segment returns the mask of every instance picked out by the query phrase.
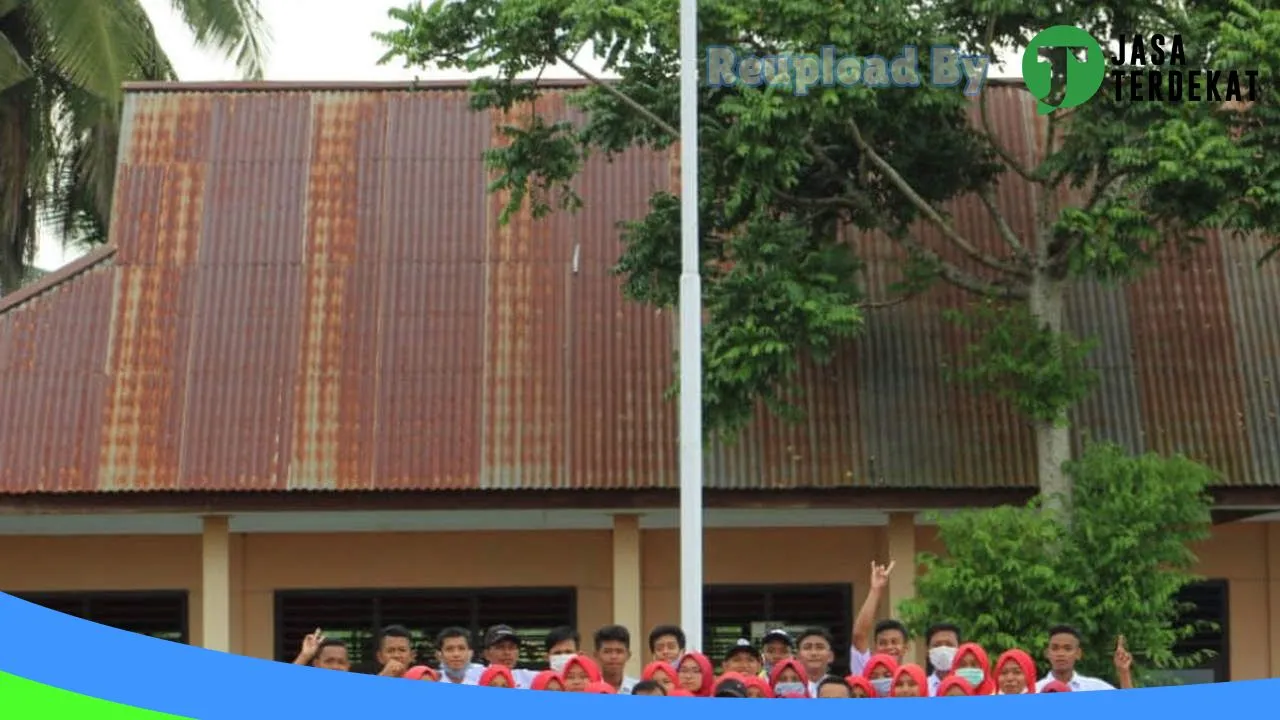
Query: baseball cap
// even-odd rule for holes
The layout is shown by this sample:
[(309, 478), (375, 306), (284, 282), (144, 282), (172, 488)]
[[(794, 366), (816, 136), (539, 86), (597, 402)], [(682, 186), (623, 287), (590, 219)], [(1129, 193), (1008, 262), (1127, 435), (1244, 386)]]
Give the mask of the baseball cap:
[(508, 640), (519, 642), (518, 636), (514, 629), (507, 625), (492, 625), (486, 632), (484, 642), (485, 648), (490, 647), (500, 642)]
[(735, 679), (725, 679), (717, 685), (714, 697), (746, 698), (746, 687), (744, 683)]
[(726, 661), (736, 655), (743, 652), (749, 653), (758, 659), (760, 656), (760, 651), (752, 644), (750, 640), (743, 638), (739, 638), (726, 652), (724, 658)]
[(788, 648), (793, 647), (793, 641), (790, 635), (784, 629), (779, 628), (768, 631), (762, 639), (762, 645), (776, 641), (780, 641), (785, 643)]

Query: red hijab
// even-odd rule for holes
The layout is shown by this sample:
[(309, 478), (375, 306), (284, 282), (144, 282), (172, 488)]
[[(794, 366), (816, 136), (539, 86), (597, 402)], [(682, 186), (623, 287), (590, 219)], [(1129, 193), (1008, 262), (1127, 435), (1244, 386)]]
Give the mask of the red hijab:
[(993, 667), (993, 676), (992, 681), (999, 693), (999, 679), (1002, 670), (1008, 662), (1012, 661), (1018, 665), (1023, 673), (1026, 685), (1025, 693), (1032, 694), (1036, 692), (1035, 686), (1037, 677), (1035, 663), (1027, 652), (1017, 649), (1007, 651), (1000, 655)]
[(1042, 694), (1046, 693), (1071, 692), (1071, 688), (1066, 684), (1056, 680), (1053, 680), (1045, 685), (1039, 692)]
[(641, 678), (643, 680), (654, 681), (654, 677), (657, 673), (661, 672), (667, 675), (671, 683), (674, 684), (678, 681), (678, 674), (675, 668), (671, 664), (664, 661), (656, 661), (650, 663), (644, 667)]
[(428, 666), (414, 666), (405, 672), (401, 677), (405, 679), (416, 680), (423, 680), (438, 681), (439, 676), (437, 672)]
[(506, 680), (506, 688), (516, 688), (516, 683), (512, 672), (504, 666), (498, 665), (491, 665), (482, 672), (477, 684), (483, 687), (489, 687), (494, 680), (500, 677)]
[(532, 681), (530, 689), (535, 690), (541, 690), (545, 691), (549, 689), (548, 686), (553, 681), (557, 683), (563, 688), (564, 683), (559, 673), (553, 670), (548, 670), (538, 673)]
[(602, 681), (598, 682), (591, 682), (586, 688), (585, 692), (591, 694), (616, 694), (615, 688), (607, 683)]
[(773, 698), (774, 694), (768, 681), (758, 676), (749, 676), (744, 680), (744, 684), (749, 688), (755, 688), (761, 691), (765, 698)]
[(565, 691), (569, 690), (567, 686), (567, 678), (571, 668), (575, 665), (582, 669), (587, 676), (588, 684), (592, 683), (601, 682), (602, 678), (598, 665), (592, 659), (585, 655), (578, 654), (571, 657), (565, 664), (560, 673), (562, 684), (565, 685)]
[[(678, 668), (691, 660), (697, 664), (701, 671), (701, 687), (692, 694), (699, 697), (711, 697), (715, 681), (714, 669), (711, 662), (705, 655), (695, 652), (689, 652), (679, 660)], [(679, 688), (678, 673), (675, 679)]]
[(797, 660), (793, 658), (789, 658), (775, 664), (770, 671), (769, 678), (770, 686), (774, 691), (774, 695), (778, 697), (776, 688), (779, 683), (780, 676), (785, 670), (790, 669), (798, 675), (800, 679), (799, 682), (803, 684), (806, 688), (804, 697), (809, 697), (807, 674), (802, 664)]
[(878, 696), (874, 688), (866, 678), (858, 675), (849, 675), (844, 680), (853, 688), (859, 688), (863, 690), (867, 698), (874, 698)]
[(674, 687), (668, 694), (669, 697), (696, 697), (693, 693), (678, 687)]
[(893, 679), (893, 685), (890, 693), (890, 697), (900, 697), (897, 693), (897, 687), (899, 679), (904, 675), (909, 675), (916, 683), (920, 691), (920, 697), (928, 697), (928, 684), (924, 669), (918, 665), (912, 664), (907, 664), (899, 667), (894, 674)]
[(952, 663), (952, 670), (947, 677), (956, 676), (956, 671), (960, 666), (960, 660), (967, 655), (974, 657), (977, 661), (983, 673), (983, 679), (974, 689), (974, 695), (991, 695), (995, 693), (996, 688), (991, 676), (991, 666), (989, 657), (984, 649), (976, 643), (964, 643), (958, 647)]
[(951, 688), (960, 688), (965, 696), (971, 696), (975, 694), (973, 686), (965, 679), (961, 677), (952, 675), (945, 678), (940, 682), (935, 693), (936, 697), (943, 697)]

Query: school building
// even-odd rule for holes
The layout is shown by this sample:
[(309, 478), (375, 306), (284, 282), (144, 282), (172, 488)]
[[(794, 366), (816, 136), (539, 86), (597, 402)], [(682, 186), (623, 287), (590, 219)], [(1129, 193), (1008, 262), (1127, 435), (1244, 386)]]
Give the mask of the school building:
[[(662, 397), (674, 377), (675, 314), (625, 302), (610, 268), (619, 255), (616, 222), (643, 216), (650, 193), (678, 181), (676, 152), (630, 152), (611, 163), (593, 159), (581, 180), (583, 212), (498, 225), (502, 198), (487, 195), (482, 152), (503, 142), (500, 117), (471, 112), (462, 86), (186, 85), (132, 86), (125, 110), (111, 242), (0, 303), (0, 589), (97, 622), (260, 658), (291, 658), (303, 633), (316, 627), (360, 642), (382, 623), (401, 622), (421, 631), (504, 622), (537, 634), (565, 622), (587, 631), (615, 620), (632, 628), (638, 646), (654, 624), (679, 621), (676, 406)], [(874, 559), (897, 558), (890, 601), (913, 594), (913, 554), (937, 547), (926, 511), (1024, 501), (1035, 489), (1031, 432), (1006, 404), (946, 381), (942, 367), (966, 339), (940, 315), (966, 298), (947, 286), (870, 315), (866, 335), (828, 366), (805, 368), (805, 420), (792, 425), (761, 415), (736, 444), (714, 444), (706, 456), (707, 635), (717, 644), (776, 625), (828, 625), (845, 644)], [(1072, 291), (1071, 325), (1103, 340), (1094, 356), (1102, 384), (1074, 414), (1074, 433), (1117, 441), (1135, 451), (1183, 452), (1221, 470), (1213, 537), (1197, 549), (1206, 582), (1187, 591), (1201, 616), (1222, 626), (1194, 641), (1221, 654), (1194, 678), (1236, 680), (1280, 676), (1280, 264), (1256, 270), (1257, 246), (1213, 239), (1189, 264), (1168, 263), (1129, 287), (1084, 286)], [(1034, 104), (1014, 86), (987, 89), (1005, 145), (1028, 155), (1036, 145)], [(894, 281), (889, 243), (863, 237), (872, 298)], [(991, 251), (1002, 241), (974, 201), (954, 207), (961, 232)], [(1035, 198), (1027, 186), (1009, 178), (998, 199), (1018, 231), (1027, 231)], [(538, 102), (538, 112), (566, 118), (565, 86)]]

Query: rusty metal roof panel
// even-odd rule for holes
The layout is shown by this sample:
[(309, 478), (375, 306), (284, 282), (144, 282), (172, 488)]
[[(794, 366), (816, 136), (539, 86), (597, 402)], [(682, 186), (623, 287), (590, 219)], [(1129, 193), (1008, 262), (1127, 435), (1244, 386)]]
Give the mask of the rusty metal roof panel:
[(0, 315), (0, 488), (9, 493), (93, 491), (98, 485), (98, 444), (107, 383), (102, 364), (110, 338), (113, 270), (109, 252), (98, 252), (76, 267), (76, 274), (61, 272), (48, 276), (24, 298), (4, 298), (5, 309)]
[(1243, 485), (1280, 484), (1280, 315), (1277, 311), (1277, 301), (1280, 297), (1280, 268), (1274, 262), (1261, 269), (1256, 267), (1257, 242), (1224, 241), (1222, 245), (1222, 266), (1230, 302), (1231, 320), (1240, 364), (1244, 406), (1242, 416), (1236, 418), (1247, 433), (1250, 472), (1246, 475), (1226, 478), (1230, 482)]
[(1127, 288), (1134, 354), (1132, 361), (1139, 386), (1139, 403), (1148, 449), (1163, 453), (1182, 453), (1207, 463), (1221, 471), (1227, 484), (1238, 484), (1250, 475), (1248, 435), (1243, 424), (1245, 406), (1244, 389), (1220, 242), (1184, 265), (1170, 259)]
[[(643, 216), (650, 191), (679, 186), (675, 150), (591, 161), (579, 183), (587, 208), (536, 222), (524, 215), (501, 227), (480, 155), (499, 141), (498, 117), (470, 112), (464, 88), (279, 87), (268, 92), (205, 86), (129, 93), (112, 240), (120, 247), (113, 262), (0, 315), (0, 364), (45, 353), (67, 375), (6, 374), (0, 423), (44, 432), (1, 432), (0, 486), (7, 492), (178, 489), (261, 490), (653, 488), (677, 486), (676, 404), (662, 399), (674, 372), (675, 315), (624, 301), (610, 271), (619, 251), (616, 222)], [(971, 339), (939, 316), (968, 299), (945, 286), (913, 301), (870, 314), (866, 335), (825, 367), (802, 366), (804, 421), (793, 426), (761, 414), (736, 443), (712, 443), (707, 455), (707, 487), (757, 489), (844, 487), (1021, 487), (1034, 483), (1030, 429), (1006, 404), (950, 383), (945, 369)], [(1082, 285), (1073, 290), (1070, 322), (1104, 341), (1094, 358), (1103, 386), (1075, 412), (1077, 434), (1118, 440), (1132, 449), (1180, 450), (1217, 464), (1236, 484), (1276, 484), (1275, 378), (1280, 330), (1268, 309), (1280, 300), (1277, 268), (1251, 272), (1239, 245), (1214, 244), (1223, 259), (1186, 272), (1167, 267), (1127, 291)], [(995, 125), (1012, 153), (1030, 154), (1038, 120), (1022, 93), (998, 86), (990, 96)], [(989, 253), (1010, 252), (976, 202), (950, 208), (957, 229)], [(867, 286), (873, 300), (885, 298), (897, 250), (881, 237), (858, 238), (868, 259)], [(1024, 184), (1010, 179), (999, 186), (999, 202), (1016, 230), (1028, 230), (1035, 197)], [(101, 323), (77, 326), (84, 314), (58, 309), (91, 294)], [(60, 324), (34, 341), (30, 313)], [(574, 117), (554, 93), (538, 109)]]

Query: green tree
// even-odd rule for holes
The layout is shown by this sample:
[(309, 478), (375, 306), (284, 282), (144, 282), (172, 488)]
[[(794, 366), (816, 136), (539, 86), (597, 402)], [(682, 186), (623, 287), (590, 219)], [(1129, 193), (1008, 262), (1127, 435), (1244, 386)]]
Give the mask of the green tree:
[[(833, 347), (858, 333), (864, 312), (943, 281), (969, 292), (982, 311), (965, 317), (982, 331), (959, 374), (1013, 400), (1035, 426), (1039, 487), (1054, 508), (1069, 507), (1071, 485), (1062, 465), (1072, 453), (1066, 412), (1093, 387), (1085, 340), (1065, 332), (1066, 289), (1081, 278), (1126, 282), (1173, 250), (1191, 248), (1206, 227), (1271, 228), (1278, 162), (1257, 163), (1274, 130), (1260, 104), (1225, 113), (1219, 103), (1118, 102), (1107, 89), (1084, 105), (1048, 115), (1038, 145), (1049, 150), (1026, 164), (997, 138), (981, 93), (981, 121), (970, 121), (971, 100), (957, 89), (925, 86), (913, 91), (818, 87), (801, 96), (786, 75), (762, 86), (704, 87), (700, 94), (700, 214), (705, 302), (705, 395), (707, 428), (731, 434), (749, 420), (759, 400), (790, 415), (787, 399), (801, 357), (828, 358)], [(491, 189), (510, 192), (509, 211), (530, 207), (535, 216), (580, 205), (572, 184), (587, 157), (637, 147), (664, 148), (678, 140), (678, 4), (672, 0), (441, 0), (390, 11), (402, 27), (379, 35), (390, 49), (384, 61), (490, 73), (473, 88), (474, 108), (511, 110), (539, 97), (539, 87), (514, 80), (557, 63), (569, 65), (593, 83), (571, 99), (587, 117), (580, 125), (538, 116), (504, 128), (510, 144), (487, 155), (498, 176)], [(1156, 0), (1099, 3), (1071, 0), (797, 1), (767, 6), (733, 0), (699, 2), (700, 45), (758, 56), (816, 52), (825, 45), (893, 58), (906, 46), (959, 46), (991, 57), (1000, 46), (1022, 50), (1031, 36), (1048, 25), (1081, 25), (1098, 39), (1133, 32), (1181, 34), (1189, 65), (1216, 66), (1225, 37), (1243, 52), (1257, 36), (1250, 5), (1226, 1), (1172, 5)], [(624, 252), (617, 265), (629, 298), (661, 307), (675, 304), (679, 269), (679, 203), (675, 196), (658, 192), (646, 217), (623, 228)], [(857, 245), (838, 238), (841, 224), (885, 234), (902, 250), (902, 281), (891, 298), (864, 298)], [(980, 200), (1004, 244), (1003, 252), (990, 253), (951, 223), (943, 204), (964, 195)], [(1038, 201), (1032, 230), (1017, 232), (995, 197), (1000, 181), (1031, 183)], [(1065, 86), (1066, 51), (1044, 50), (1056, 99)], [(618, 81), (601, 83), (574, 61), (586, 47)], [(923, 225), (934, 228), (935, 242), (915, 231)]]
[[(178, 79), (139, 0), (0, 0), (0, 295), (20, 285), (36, 250), (37, 227), (44, 223), (69, 243), (94, 243), (106, 241), (116, 163), (123, 82)], [(247, 78), (259, 79), (262, 75), (267, 35), (255, 0), (173, 0), (172, 4), (202, 47), (231, 56)]]
[(966, 637), (993, 652), (1019, 647), (1030, 652), (1047, 671), (1042, 652), (1050, 625), (1064, 622), (1076, 626), (1084, 637), (1084, 658), (1078, 669), (1085, 675), (1113, 677), (1112, 655), (1117, 635), (1124, 635), (1138, 672), (1185, 667), (1201, 660), (1204, 655), (1174, 656), (1174, 645), (1198, 629), (1181, 621), (1177, 592), (1197, 578), (1192, 572), (1196, 560), (1190, 545), (1209, 536), (1211, 499), (1207, 491), (1216, 474), (1207, 467), (1181, 457), (1127, 456), (1114, 444), (1091, 445), (1079, 459), (1065, 466), (1076, 488), (1076, 513), (1069, 527), (1058, 516), (1039, 512), (1037, 500), (1026, 506), (963, 511), (938, 518), (939, 538), (946, 550), (946, 557), (925, 553), (919, 558), (926, 571), (917, 581), (917, 596), (897, 609), (915, 633), (946, 617), (963, 621)]

